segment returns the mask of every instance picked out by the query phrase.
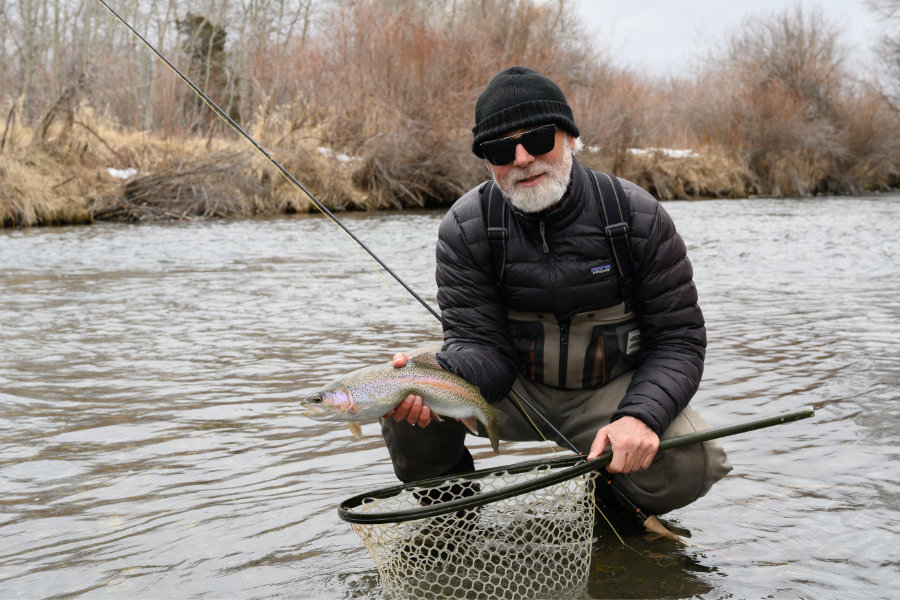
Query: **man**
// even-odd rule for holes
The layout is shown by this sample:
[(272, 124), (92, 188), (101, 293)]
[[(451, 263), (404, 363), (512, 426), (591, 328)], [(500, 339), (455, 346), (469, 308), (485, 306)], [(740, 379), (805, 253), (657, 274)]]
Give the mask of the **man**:
[[(494, 77), (476, 102), (473, 153), (484, 160), (494, 179), (466, 193), (450, 209), (439, 227), (436, 276), (444, 333), (443, 350), (436, 355), (442, 366), (478, 386), (487, 400), (509, 415), (501, 430), (502, 440), (540, 440), (509, 394), (513, 384), (562, 434), (591, 459), (610, 446), (614, 455), (608, 467), (618, 488), (641, 508), (659, 515), (696, 500), (731, 469), (722, 449), (715, 441), (658, 454), (659, 439), (709, 427), (687, 406), (701, 379), (707, 340), (685, 247), (667, 213), (652, 196), (634, 184), (620, 179), (620, 188), (600, 184), (614, 179), (579, 166), (573, 155), (580, 149), (579, 132), (564, 94), (554, 82), (533, 70), (513, 66)], [(398, 477), (404, 482), (474, 469), (473, 459), (464, 445), (465, 428), (453, 420), (435, 421), (420, 397), (411, 395), (382, 419), (382, 430)], [(625, 250), (608, 236), (606, 227), (622, 220), (606, 210), (602, 194), (619, 201), (627, 233)], [(627, 279), (622, 261), (632, 262), (633, 276)], [(408, 357), (399, 353), (393, 364), (402, 367)]]

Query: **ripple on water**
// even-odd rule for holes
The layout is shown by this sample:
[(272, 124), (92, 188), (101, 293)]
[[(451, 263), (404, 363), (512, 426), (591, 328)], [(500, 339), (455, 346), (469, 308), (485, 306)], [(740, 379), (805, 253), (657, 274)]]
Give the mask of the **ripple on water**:
[[(6, 597), (135, 598), (182, 597), (275, 598), (288, 597), (379, 598), (377, 573), (359, 538), (335, 514), (340, 500), (396, 482), (376, 424), (367, 424), (360, 443), (342, 425), (314, 422), (297, 414), (296, 399), (340, 373), (389, 359), (393, 352), (440, 339), (435, 320), (421, 308), (410, 311), (358, 251), (323, 218), (303, 217), (151, 226), (116, 225), (0, 231), (0, 447), (0, 536), (0, 595)], [(814, 405), (815, 418), (725, 440), (734, 471), (704, 498), (666, 517), (692, 533), (687, 547), (670, 547), (624, 531), (627, 547), (599, 528), (588, 590), (591, 597), (881, 597), (896, 584), (900, 468), (897, 455), (900, 307), (898, 279), (900, 196), (866, 199), (756, 200), (666, 203), (689, 249), (710, 338), (705, 377), (694, 403), (714, 426)], [(352, 229), (434, 306), (434, 244), (440, 213), (345, 216)], [(505, 444), (499, 457), (480, 439), (471, 445), (479, 466), (497, 466), (548, 454), (543, 444)], [(866, 230), (866, 245), (846, 233)]]

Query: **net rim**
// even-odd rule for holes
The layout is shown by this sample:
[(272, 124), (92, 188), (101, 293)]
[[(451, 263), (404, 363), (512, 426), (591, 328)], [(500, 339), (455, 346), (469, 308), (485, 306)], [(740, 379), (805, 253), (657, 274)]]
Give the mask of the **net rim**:
[[(338, 515), (342, 520), (357, 524), (377, 524), (396, 523), (443, 515), (463, 509), (472, 508), (550, 486), (571, 479), (600, 468), (609, 462), (611, 456), (608, 451), (599, 457), (589, 461), (583, 456), (578, 456), (522, 462), (500, 467), (496, 467), (426, 479), (379, 489), (354, 496), (342, 502), (338, 508)], [(386, 499), (405, 491), (412, 491), (418, 488), (434, 488), (451, 481), (475, 480), (494, 475), (523, 473), (544, 466), (552, 472), (532, 480), (481, 493), (436, 504), (426, 505), (408, 509), (366, 513), (360, 513), (352, 511), (369, 500)]]
[[(580, 455), (557, 459), (523, 462), (500, 468), (492, 468), (412, 482), (357, 495), (341, 503), (338, 509), (339, 518), (347, 522), (361, 524), (379, 524), (400, 522), (441, 515), (465, 508), (470, 508), (546, 487), (603, 467), (611, 461), (612, 451), (608, 449), (591, 461)], [(350, 509), (360, 506), (367, 499), (387, 498), (407, 489), (411, 490), (416, 487), (435, 487), (451, 480), (483, 478), (494, 473), (520, 473), (544, 465), (550, 468), (572, 465), (562, 470), (530, 481), (467, 497), (411, 509), (373, 513), (353, 513)], [(661, 452), (688, 444), (697, 443), (812, 417), (816, 413), (812, 407), (808, 406), (800, 410), (709, 429), (661, 440), (657, 452)]]

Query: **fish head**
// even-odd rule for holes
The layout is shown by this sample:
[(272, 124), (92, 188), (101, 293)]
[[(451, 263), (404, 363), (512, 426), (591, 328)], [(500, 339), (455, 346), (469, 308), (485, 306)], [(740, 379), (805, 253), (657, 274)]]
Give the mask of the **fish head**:
[(345, 418), (353, 414), (356, 404), (349, 389), (345, 387), (326, 387), (315, 391), (304, 398), (300, 403), (303, 410), (302, 415), (317, 420), (350, 420)]

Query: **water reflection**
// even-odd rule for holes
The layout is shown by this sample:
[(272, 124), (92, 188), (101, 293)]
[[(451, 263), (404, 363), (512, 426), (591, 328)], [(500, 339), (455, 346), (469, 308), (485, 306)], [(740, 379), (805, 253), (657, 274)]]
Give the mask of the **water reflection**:
[(678, 536), (678, 541), (660, 538), (646, 532), (638, 523), (614, 519), (610, 521), (599, 520), (595, 528), (595, 540), (587, 591), (591, 598), (602, 599), (687, 598), (702, 597), (715, 589), (713, 582), (718, 578), (717, 569), (704, 563), (705, 556), (716, 550), (699, 546), (691, 540), (692, 533), (676, 519), (668, 518), (664, 524)]
[[(49, 598), (268, 597), (379, 597), (377, 574), (358, 537), (335, 516), (340, 499), (395, 483), (377, 427), (366, 424), (362, 443), (340, 426), (299, 417), (292, 399), (337, 374), (389, 358), (394, 351), (419, 346), (440, 336), (436, 322), (394, 285), (393, 291), (345, 237), (320, 218), (292, 218), (142, 227), (116, 225), (0, 231), (0, 487), (0, 535), (0, 596)], [(704, 381), (695, 403), (710, 423), (722, 424), (814, 405), (816, 419), (730, 439), (726, 444), (735, 470), (710, 495), (669, 517), (692, 534), (687, 547), (645, 540), (642, 532), (623, 531), (625, 545), (599, 526), (588, 590), (591, 597), (884, 597), (896, 580), (900, 473), (897, 458), (900, 307), (898, 280), (900, 197), (870, 199), (766, 200), (666, 204), (689, 245), (711, 339)], [(433, 248), (439, 213), (346, 217), (349, 225), (418, 292), (434, 303)], [(499, 457), (480, 439), (472, 444), (479, 468), (523, 460), (549, 453), (541, 444), (505, 445)], [(865, 231), (866, 244), (846, 231)]]

